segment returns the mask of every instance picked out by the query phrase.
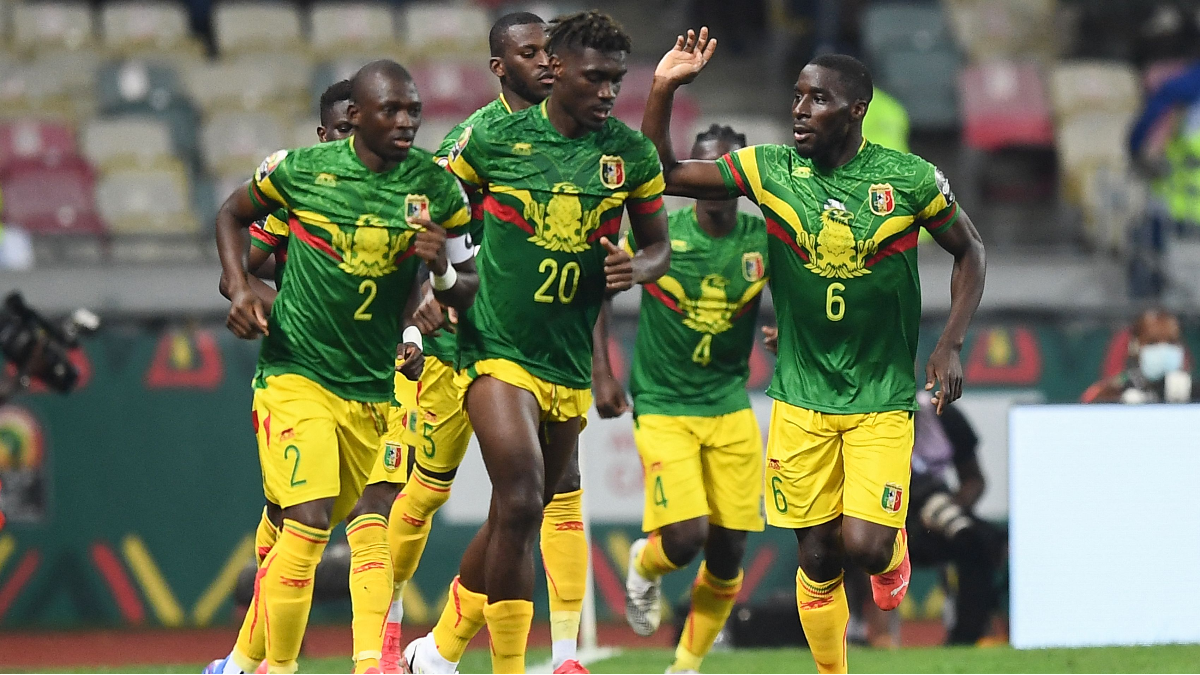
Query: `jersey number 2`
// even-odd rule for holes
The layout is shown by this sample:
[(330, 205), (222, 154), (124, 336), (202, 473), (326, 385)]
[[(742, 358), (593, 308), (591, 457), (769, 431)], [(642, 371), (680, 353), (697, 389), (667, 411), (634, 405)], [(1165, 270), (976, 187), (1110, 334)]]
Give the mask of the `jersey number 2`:
[(362, 281), (358, 289), (359, 294), (367, 294), (366, 298), (354, 314), (353, 318), (358, 321), (367, 321), (371, 320), (373, 315), (370, 312), (366, 311), (376, 297), (377, 291), (377, 285), (374, 280), (368, 279)]
[(558, 262), (552, 258), (544, 258), (539, 265), (538, 272), (544, 274), (549, 270), (549, 274), (534, 295), (535, 303), (553, 303), (556, 297), (548, 292), (551, 288), (556, 278), (559, 278), (557, 300), (563, 304), (570, 304), (575, 296), (578, 288), (580, 275), (580, 265), (574, 261), (567, 262), (562, 268), (560, 276)]

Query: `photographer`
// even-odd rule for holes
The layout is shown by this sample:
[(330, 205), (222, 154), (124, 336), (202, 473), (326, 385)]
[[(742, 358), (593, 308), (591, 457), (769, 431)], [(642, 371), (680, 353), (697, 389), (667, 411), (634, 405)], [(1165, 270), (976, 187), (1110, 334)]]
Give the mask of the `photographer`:
[(1127, 368), (1113, 377), (1097, 382), (1088, 388), (1080, 399), (1084, 403), (1185, 403), (1200, 400), (1200, 396), (1185, 365), (1186, 358), (1179, 321), (1175, 315), (1160, 309), (1148, 309), (1134, 321), (1129, 339)]

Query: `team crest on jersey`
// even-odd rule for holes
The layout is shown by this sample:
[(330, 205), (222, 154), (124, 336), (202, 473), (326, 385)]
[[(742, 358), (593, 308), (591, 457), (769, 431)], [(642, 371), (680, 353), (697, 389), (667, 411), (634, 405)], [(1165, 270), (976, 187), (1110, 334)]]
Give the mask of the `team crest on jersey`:
[(903, 503), (903, 489), (900, 485), (888, 482), (884, 487), (881, 497), (881, 506), (887, 512), (892, 514), (897, 513), (901, 510)]
[(761, 280), (765, 273), (765, 266), (762, 254), (759, 252), (745, 252), (742, 258), (742, 272), (745, 280), (752, 283)]
[(854, 216), (840, 200), (828, 199), (820, 216), (821, 228), (816, 236), (803, 230), (797, 233), (797, 242), (807, 254), (806, 268), (822, 277), (846, 279), (863, 276), (871, 272), (866, 267), (867, 260), (876, 253), (878, 245), (874, 240), (856, 241), (852, 227)]
[(448, 155), (449, 161), (451, 163), (457, 160), (468, 144), (472, 131), (473, 126), (466, 126), (463, 130)]
[(890, 214), (894, 211), (895, 205), (894, 192), (893, 188), (889, 183), (883, 184), (872, 184), (869, 189), (868, 198), (871, 212), (879, 216), (885, 216)]
[(383, 463), (386, 470), (390, 472), (396, 470), (399, 466), (401, 462), (402, 453), (398, 444), (386, 442), (383, 458)]
[(603, 155), (600, 160), (600, 175), (601, 183), (607, 188), (615, 190), (625, 184), (625, 168), (623, 159), (619, 156)]
[(257, 169), (255, 175), (256, 180), (261, 180), (267, 177), (281, 164), (284, 159), (288, 155), (288, 151), (285, 149), (277, 151), (264, 159)]
[(416, 219), (420, 218), (425, 219), (429, 219), (429, 199), (424, 195), (407, 194), (405, 200), (405, 219), (409, 224), (413, 224)]

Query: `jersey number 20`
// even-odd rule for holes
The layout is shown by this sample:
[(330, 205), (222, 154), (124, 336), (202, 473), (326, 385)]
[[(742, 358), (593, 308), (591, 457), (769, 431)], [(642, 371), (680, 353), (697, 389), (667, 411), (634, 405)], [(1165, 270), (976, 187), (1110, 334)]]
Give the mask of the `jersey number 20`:
[(563, 265), (560, 272), (558, 261), (552, 258), (544, 258), (538, 266), (539, 273), (548, 275), (534, 295), (535, 302), (544, 303), (553, 303), (556, 298), (550, 293), (556, 278), (558, 279), (557, 300), (563, 304), (570, 304), (575, 296), (578, 289), (580, 274), (580, 265), (574, 261), (570, 261)]

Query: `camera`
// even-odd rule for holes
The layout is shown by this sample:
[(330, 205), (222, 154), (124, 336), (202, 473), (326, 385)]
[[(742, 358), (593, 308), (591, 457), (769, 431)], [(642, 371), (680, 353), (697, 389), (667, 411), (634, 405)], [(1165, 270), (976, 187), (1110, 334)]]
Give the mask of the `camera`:
[(58, 322), (52, 322), (27, 305), (19, 291), (14, 291), (6, 297), (0, 312), (0, 350), (6, 359), (16, 366), (21, 388), (29, 385), (29, 378), (37, 378), (49, 388), (60, 393), (68, 393), (77, 383), (79, 372), (69, 359), (68, 351), (78, 346), (79, 338), (99, 329), (100, 319), (87, 309), (78, 309), (65, 319)]

